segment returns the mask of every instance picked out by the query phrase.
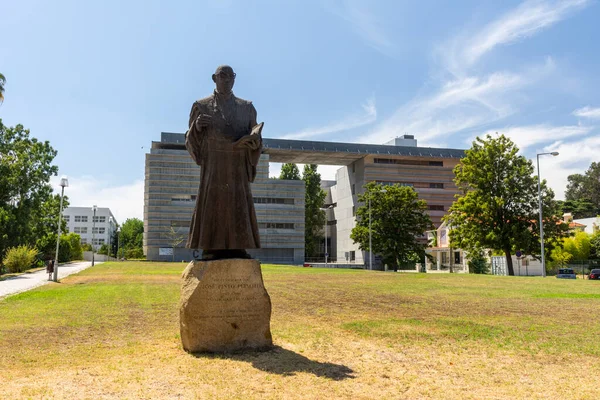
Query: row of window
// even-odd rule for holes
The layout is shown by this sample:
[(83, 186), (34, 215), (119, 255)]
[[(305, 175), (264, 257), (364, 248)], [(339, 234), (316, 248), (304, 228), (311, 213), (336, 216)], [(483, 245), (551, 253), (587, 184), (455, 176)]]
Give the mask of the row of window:
[[(427, 208), (432, 211), (444, 211), (444, 205), (428, 205)], [(356, 208), (354, 205), (352, 208), (352, 215), (355, 216), (356, 216)]]
[(386, 181), (376, 181), (376, 183), (387, 186), (392, 186), (394, 185), (411, 187), (420, 188), (444, 189), (444, 183), (434, 182), (408, 182)]
[[(87, 223), (88, 221), (88, 216), (80, 216), (76, 215), (75, 217), (74, 215), (74, 222), (80, 222)], [(93, 218), (93, 222), (101, 223), (105, 223), (106, 221), (106, 217), (104, 216), (97, 216)], [(66, 222), (70, 222), (70, 216), (68, 215), (63, 215), (64, 219)]]
[(259, 223), (259, 228), (268, 229), (287, 229), (291, 230), (295, 229), (294, 227), (294, 223)]
[[(289, 204), (294, 205), (294, 198), (274, 198), (258, 197), (254, 197), (254, 203), (263, 204)], [(172, 197), (171, 200), (173, 202), (182, 202), (187, 203), (196, 201), (197, 197), (195, 194), (190, 196), (182, 196)]]
[(415, 160), (395, 159), (379, 158), (375, 158), (373, 163), (386, 164), (397, 164), (404, 165), (427, 166), (436, 166), (443, 167), (443, 161), (433, 161)]
[[(74, 233), (87, 234), (88, 232), (88, 227), (74, 227), (73, 230)], [(105, 234), (106, 232), (106, 228), (102, 227), (94, 227), (92, 231), (92, 233), (97, 234)]]
[[(104, 239), (98, 238), (100, 239), (94, 239), (92, 244), (95, 245), (101, 245), (105, 244), (105, 239)], [(88, 243), (86, 238), (82, 238), (80, 241), (81, 244), (86, 244)]]

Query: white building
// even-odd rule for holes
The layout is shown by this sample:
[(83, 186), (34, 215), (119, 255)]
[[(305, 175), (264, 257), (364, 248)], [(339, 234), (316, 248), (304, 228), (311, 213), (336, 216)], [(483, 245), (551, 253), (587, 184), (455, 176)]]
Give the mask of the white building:
[(63, 217), (67, 223), (67, 232), (71, 232), (81, 235), (81, 244), (92, 244), (94, 250), (98, 250), (103, 244), (109, 244), (116, 230), (117, 222), (109, 208), (96, 207), (95, 220), (93, 219), (94, 212), (92, 207), (68, 207), (63, 212)]

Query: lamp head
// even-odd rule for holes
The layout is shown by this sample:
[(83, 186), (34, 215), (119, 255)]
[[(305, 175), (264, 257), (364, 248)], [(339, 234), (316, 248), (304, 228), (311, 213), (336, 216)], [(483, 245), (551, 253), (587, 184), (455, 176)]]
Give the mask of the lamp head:
[(559, 154), (559, 152), (551, 152), (550, 154), (553, 156), (558, 156)]
[(61, 178), (60, 182), (60, 186), (64, 188), (69, 186), (68, 181), (68, 180), (67, 176), (63, 175)]

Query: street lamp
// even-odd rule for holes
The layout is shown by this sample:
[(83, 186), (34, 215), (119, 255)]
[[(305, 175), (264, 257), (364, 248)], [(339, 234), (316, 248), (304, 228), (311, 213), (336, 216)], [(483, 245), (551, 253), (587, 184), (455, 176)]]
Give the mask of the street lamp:
[(107, 250), (108, 256), (108, 261), (110, 261), (110, 253), (112, 253), (112, 227), (113, 217), (108, 217), (108, 229), (106, 230), (108, 233), (108, 252)]
[(64, 190), (65, 187), (68, 187), (68, 178), (62, 175), (60, 183), (61, 188), (60, 209), (58, 219), (58, 231), (56, 248), (54, 268), (53, 277), (53, 281), (56, 282), (58, 281), (58, 259), (60, 240), (61, 233), (62, 213)]
[(117, 233), (117, 250), (116, 255), (117, 261), (119, 261), (119, 257), (120, 241), (120, 227), (117, 227), (116, 231)]
[(327, 243), (327, 229), (328, 225), (327, 214), (327, 210), (328, 210), (333, 208), (333, 205), (329, 205), (328, 207), (322, 208), (326, 212), (325, 225), (325, 264), (327, 265), (328, 260)]
[[(373, 252), (372, 247), (372, 230), (371, 203), (371, 195), (369, 195), (368, 203), (369, 211), (369, 270), (372, 270), (372, 256)], [(378, 191), (376, 192), (378, 193), (385, 193), (387, 190), (384, 188)]]
[(95, 205), (94, 204), (92, 208), (93, 212), (92, 232), (92, 264), (90, 265), (94, 266), (95, 264), (95, 238), (95, 226), (96, 218), (97, 206)]
[(538, 185), (538, 190), (539, 212), (540, 232), (541, 250), (542, 272), (542, 276), (546, 277), (545, 257), (544, 250), (544, 243), (543, 220), (542, 200), (541, 193), (541, 183), (539, 161), (539, 156), (544, 155), (548, 155), (557, 156), (560, 154), (557, 152), (549, 152), (545, 153), (539, 153), (536, 155), (537, 161)]

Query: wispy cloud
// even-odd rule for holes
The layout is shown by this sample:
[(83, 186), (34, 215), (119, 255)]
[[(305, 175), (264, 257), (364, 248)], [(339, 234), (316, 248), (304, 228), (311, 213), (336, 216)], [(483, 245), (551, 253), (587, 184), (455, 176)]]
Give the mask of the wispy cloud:
[[(143, 219), (144, 193), (144, 180), (137, 180), (129, 184), (119, 185), (112, 185), (109, 181), (100, 179), (90, 176), (69, 176), (69, 187), (65, 189), (65, 195), (68, 196), (70, 205), (80, 207), (91, 207), (96, 204), (99, 207), (109, 207), (120, 225), (128, 218), (136, 218)], [(55, 192), (60, 193), (60, 177), (53, 177), (51, 183)]]
[(587, 106), (582, 108), (578, 109), (573, 112), (573, 115), (580, 117), (594, 119), (600, 119), (600, 107), (598, 108), (593, 108), (589, 106)]
[[(508, 137), (522, 150), (537, 144), (546, 143), (553, 141), (560, 141), (586, 135), (592, 131), (595, 127), (574, 125), (570, 126), (553, 126), (545, 124), (537, 124), (539, 125), (519, 126), (509, 126), (502, 129), (489, 130), (481, 135), (482, 136), (489, 134), (493, 136), (495, 133), (502, 134)], [(473, 137), (468, 140), (469, 146), (474, 138)]]
[(342, 120), (327, 124), (325, 126), (309, 128), (296, 132), (283, 135), (282, 138), (287, 139), (303, 139), (338, 132), (344, 131), (361, 127), (371, 124), (377, 120), (377, 111), (374, 97), (370, 97), (362, 106), (363, 112), (361, 115), (351, 115)]
[(334, 6), (331, 2), (329, 9), (332, 13), (349, 22), (358, 35), (370, 46), (380, 52), (389, 56), (393, 56), (393, 43), (381, 27), (381, 23), (375, 16), (368, 7), (367, 3), (354, 0), (346, 0), (340, 5)]
[(526, 1), (487, 26), (468, 40), (463, 52), (466, 61), (470, 66), (491, 50), (500, 45), (513, 43), (534, 35), (545, 28), (549, 27), (565, 18), (573, 12), (584, 7), (591, 2), (587, 0), (569, 0), (547, 1), (535, 0), (537, 1)]
[(359, 139), (362, 142), (382, 143), (402, 133), (408, 133), (417, 135), (419, 139), (427, 141), (451, 134), (476, 128), (483, 128), (516, 112), (514, 107), (517, 103), (515, 92), (547, 76), (554, 71), (554, 62), (549, 57), (544, 64), (524, 70), (520, 73), (502, 72), (493, 73), (485, 77), (472, 76), (448, 81), (441, 86), (438, 91), (427, 97), (414, 99), (400, 108), (389, 118), (378, 126), (371, 132)]

